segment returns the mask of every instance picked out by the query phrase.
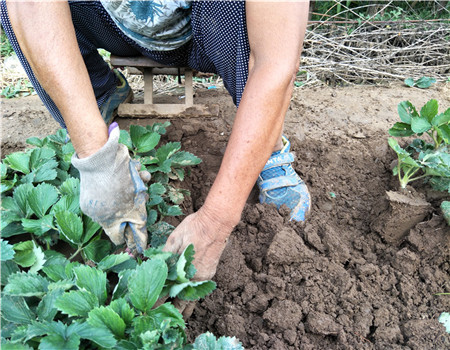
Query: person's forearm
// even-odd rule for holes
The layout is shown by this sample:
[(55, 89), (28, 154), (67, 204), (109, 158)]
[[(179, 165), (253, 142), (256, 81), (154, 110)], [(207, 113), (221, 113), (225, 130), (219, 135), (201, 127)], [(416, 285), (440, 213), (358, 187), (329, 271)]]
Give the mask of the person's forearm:
[(78, 47), (68, 2), (27, 2), (7, 1), (7, 7), (12, 27), (22, 50), (39, 82), (55, 103), (64, 119), (76, 151), (79, 157), (86, 157), (100, 149), (106, 142), (108, 138), (107, 128), (100, 114), (87, 70)]
[[(251, 70), (243, 96), (236, 117), (230, 138), (219, 172), (206, 200), (203, 209), (213, 213), (215, 217), (220, 218), (225, 225), (232, 226), (237, 224), (244, 206), (252, 188), (256, 181), (259, 174), (267, 161), (280, 134), (282, 129), (285, 113), (288, 107), (292, 91), (292, 75), (286, 74), (274, 79), (267, 79), (267, 75), (277, 76), (276, 67), (269, 67), (262, 65)], [(276, 69), (271, 71), (270, 68)]]

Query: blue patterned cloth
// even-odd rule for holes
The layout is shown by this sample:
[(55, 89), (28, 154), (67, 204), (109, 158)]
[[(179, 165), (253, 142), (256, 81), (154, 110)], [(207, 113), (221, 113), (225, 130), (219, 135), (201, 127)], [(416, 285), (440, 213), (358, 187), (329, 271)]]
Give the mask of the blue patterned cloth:
[(123, 32), (126, 35), (140, 45), (150, 50), (159, 51), (169, 51), (180, 47), (186, 43), (192, 38), (191, 17), (191, 1), (173, 0), (146, 0), (142, 1), (118, 0), (113, 1), (109, 0), (101, 0), (102, 5), (109, 14), (115, 23)]

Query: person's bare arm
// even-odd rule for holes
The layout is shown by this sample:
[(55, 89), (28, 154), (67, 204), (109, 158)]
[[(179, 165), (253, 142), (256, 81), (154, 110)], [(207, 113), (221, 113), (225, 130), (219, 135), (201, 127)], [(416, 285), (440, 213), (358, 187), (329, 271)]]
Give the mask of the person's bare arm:
[(249, 77), (237, 113), (228, 145), (217, 177), (202, 208), (197, 212), (187, 217), (177, 228), (168, 239), (165, 249), (181, 252), (189, 243), (193, 243), (196, 251), (195, 265), (197, 269), (196, 279), (207, 279), (213, 276), (226, 240), (234, 227), (239, 221), (244, 206), (251, 190), (270, 155), (280, 135), (292, 92), (294, 78), (297, 71), (308, 14), (308, 1), (300, 2), (252, 2), (247, 1), (246, 5), (248, 36), (251, 50)]
[(7, 1), (7, 9), (14, 32), (22, 50), (39, 82), (55, 103), (64, 119), (76, 151), (80, 158), (87, 157), (101, 148), (106, 142), (108, 138), (108, 131), (99, 111), (88, 73), (80, 52), (76, 38), (68, 3), (64, 1), (39, 1), (35, 2)]

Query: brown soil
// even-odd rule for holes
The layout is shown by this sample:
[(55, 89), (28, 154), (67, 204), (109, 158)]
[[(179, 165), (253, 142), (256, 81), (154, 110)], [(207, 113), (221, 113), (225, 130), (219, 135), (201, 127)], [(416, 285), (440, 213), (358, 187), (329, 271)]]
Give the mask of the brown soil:
[[(258, 204), (256, 189), (252, 192), (239, 224), (236, 228), (223, 255), (215, 279), (219, 287), (214, 293), (198, 303), (188, 325), (190, 338), (208, 330), (218, 335), (235, 335), (250, 349), (450, 349), (450, 336), (437, 320), (441, 312), (450, 311), (450, 296), (435, 296), (435, 293), (450, 291), (450, 232), (438, 207), (444, 196), (430, 193), (419, 182), (413, 186), (431, 203), (427, 216), (406, 233), (399, 244), (388, 243), (373, 228), (381, 218), (380, 207), (388, 208), (386, 192), (397, 190), (396, 179), (391, 175), (390, 165), (396, 157), (387, 144), (387, 130), (397, 119), (396, 105), (405, 99), (420, 107), (431, 98), (436, 98), (444, 110), (450, 106), (450, 88), (442, 85), (426, 90), (410, 89), (403, 86), (330, 88), (326, 86), (295, 90), (287, 116), (285, 131), (297, 156), (295, 167), (310, 188), (313, 203), (312, 212), (306, 223), (290, 223), (287, 210)], [(230, 131), (235, 111), (230, 98), (221, 90), (197, 91), (197, 100), (203, 103), (210, 101), (221, 104), (221, 117), (213, 119), (175, 120), (165, 140), (181, 141), (185, 149), (201, 157), (204, 162), (195, 168), (183, 186), (190, 188), (193, 196), (185, 205), (186, 212), (191, 212), (201, 206), (218, 170)], [(7, 153), (23, 148), (26, 137), (46, 135), (58, 129), (36, 97), (3, 101), (2, 151)], [(148, 124), (151, 120), (120, 120), (122, 129), (133, 123)]]

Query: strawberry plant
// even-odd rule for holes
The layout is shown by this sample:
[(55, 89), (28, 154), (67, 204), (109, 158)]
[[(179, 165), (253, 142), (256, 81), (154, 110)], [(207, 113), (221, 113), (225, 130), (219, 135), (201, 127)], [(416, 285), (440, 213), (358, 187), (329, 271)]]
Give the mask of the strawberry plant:
[[(195, 300), (202, 298), (216, 288), (213, 281), (192, 281), (195, 271), (193, 264), (194, 249), (191, 245), (179, 256), (160, 250), (174, 227), (163, 221), (164, 217), (182, 214), (179, 205), (190, 192), (173, 186), (173, 180), (183, 181), (185, 174), (185, 166), (198, 164), (200, 159), (181, 149), (180, 143), (169, 143), (156, 148), (169, 123), (158, 123), (148, 127), (132, 126), (129, 133), (122, 130), (121, 140), (128, 148), (133, 158), (138, 159), (143, 167), (153, 175), (149, 186), (148, 227), (151, 245), (138, 262), (125, 253), (111, 255), (113, 248), (109, 240), (103, 238), (102, 228), (79, 210), (79, 173), (70, 163), (74, 150), (64, 129), (43, 139), (31, 138), (26, 142), (35, 147), (8, 155), (0, 165), (1, 185), (1, 270), (2, 302), (1, 315), (2, 332), (1, 336), (2, 348), (13, 349), (209, 349), (218, 344), (229, 349), (243, 349), (234, 338), (216, 338), (210, 334), (200, 336), (194, 344), (187, 344), (183, 317), (169, 301), (155, 308), (157, 300), (166, 296), (183, 300)], [(69, 254), (64, 255), (52, 249), (63, 244), (72, 249)]]
[(402, 148), (396, 139), (392, 138), (388, 140), (390, 147), (397, 153), (398, 159), (398, 163), (393, 170), (394, 174), (398, 176), (401, 188), (404, 189), (411, 182), (423, 178), (427, 178), (430, 183), (435, 189), (443, 191), (450, 191), (450, 157), (449, 153), (450, 135), (450, 108), (443, 113), (438, 113), (438, 102), (435, 100), (429, 100), (422, 108), (419, 114), (413, 105), (408, 101), (401, 102), (398, 106), (398, 111), (401, 121), (396, 123), (389, 131), (390, 135), (399, 137), (418, 136), (407, 147)]

